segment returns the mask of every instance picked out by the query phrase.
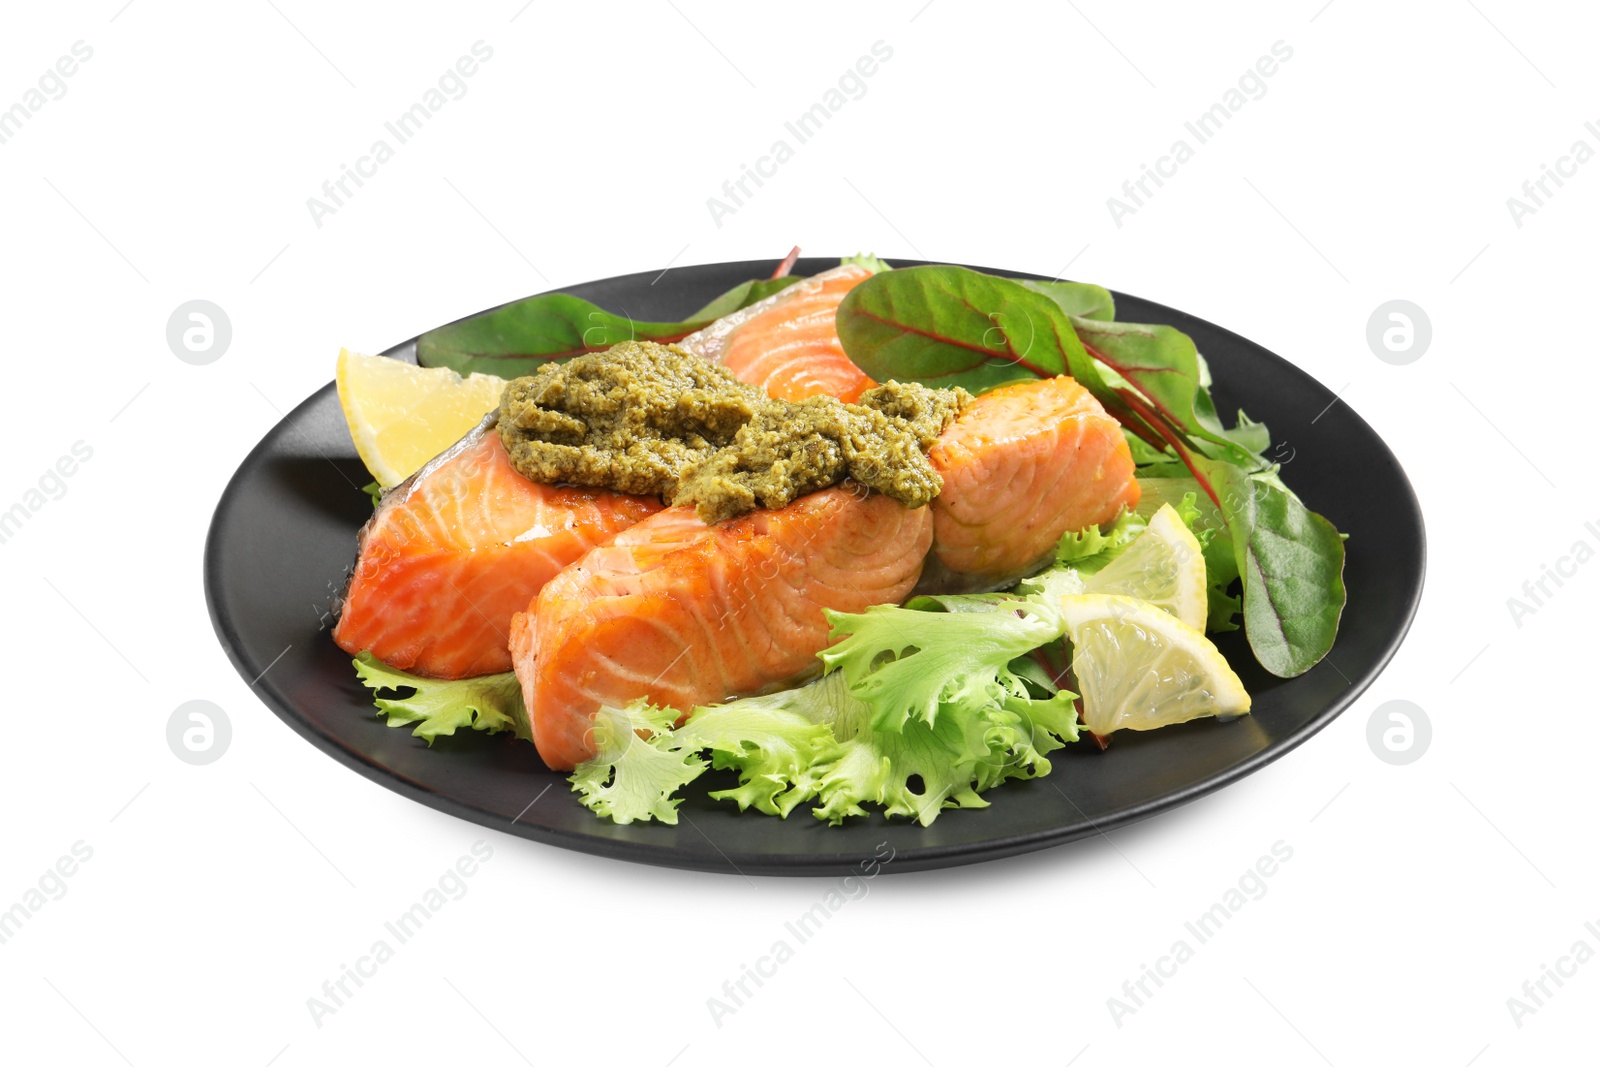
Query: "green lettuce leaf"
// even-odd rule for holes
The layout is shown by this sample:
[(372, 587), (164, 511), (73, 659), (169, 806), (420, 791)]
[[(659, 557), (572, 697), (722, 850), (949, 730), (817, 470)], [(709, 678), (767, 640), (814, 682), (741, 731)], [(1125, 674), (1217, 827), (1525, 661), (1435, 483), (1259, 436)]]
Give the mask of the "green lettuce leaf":
[[(986, 807), (982, 793), (1008, 780), (1049, 774), (1049, 754), (1080, 736), (1075, 694), (1060, 685), (1065, 672), (1064, 624), (1055, 606), (1063, 594), (1082, 592), (1085, 580), (1119, 556), (1147, 527), (1148, 515), (1129, 511), (1109, 525), (1063, 536), (1056, 566), (1004, 593), (917, 597), (903, 607), (880, 605), (855, 614), (827, 612), (836, 643), (819, 654), (825, 676), (800, 688), (700, 708), (674, 731), (673, 714), (638, 703), (603, 732), (611, 741), (572, 777), (594, 811), (621, 821), (652, 818), (675, 822), (678, 790), (711, 767), (738, 772), (739, 784), (710, 796), (783, 817), (810, 802), (816, 817), (834, 825), (874, 810), (928, 825), (945, 809)], [(1218, 510), (1181, 481), (1152, 487), (1153, 509), (1166, 497), (1208, 553), (1229, 534)], [(1231, 543), (1217, 558), (1233, 558)]]
[(737, 787), (711, 793), (712, 798), (733, 800), (742, 811), (752, 807), (766, 814), (786, 817), (795, 807), (817, 796), (816, 769), (829, 763), (836, 751), (834, 735), (825, 720), (825, 710), (815, 702), (829, 695), (812, 684), (767, 695), (744, 698), (719, 705), (697, 708), (691, 718), (672, 736), (671, 743), (682, 751), (710, 751), (714, 768), (737, 770), (741, 781)]
[(1144, 531), (1148, 523), (1148, 515), (1136, 512), (1123, 512), (1106, 532), (1093, 525), (1085, 530), (1065, 533), (1057, 544), (1056, 561), (1058, 566), (1069, 565), (1082, 574), (1094, 574), (1108, 564), (1125, 548)]
[[(711, 797), (782, 817), (811, 801), (813, 815), (835, 826), (879, 806), (886, 815), (910, 818), (928, 826), (944, 808), (987, 806), (979, 794), (1009, 779), (1043, 776), (1051, 770), (1046, 754), (1078, 738), (1074, 694), (1063, 690), (1043, 699), (1004, 691), (999, 699), (944, 705), (936, 724), (909, 718), (898, 731), (875, 726), (880, 709), (853, 694), (845, 671), (836, 671), (799, 688), (700, 708), (679, 729), (671, 730), (672, 713), (637, 704), (620, 713), (611, 710), (607, 737), (621, 737), (578, 768), (571, 779), (591, 810), (620, 822), (649, 819), (676, 822), (677, 792), (711, 766), (739, 773), (739, 786), (710, 793)], [(710, 751), (710, 764), (699, 754)]]
[[(681, 728), (672, 728), (679, 713), (638, 700), (622, 709), (602, 708), (595, 721), (596, 755), (579, 766), (569, 780), (588, 808), (619, 823), (654, 820), (676, 824), (679, 790), (712, 767), (738, 771), (739, 786), (710, 794), (714, 799), (731, 799), (743, 810), (753, 807), (764, 813), (786, 817), (794, 807), (817, 796), (814, 769), (828, 764), (835, 748), (833, 734), (821, 718), (820, 710), (809, 706), (811, 686), (697, 708)], [(700, 754), (710, 751), (709, 762)]]
[(668, 824), (677, 824), (678, 789), (700, 776), (709, 765), (694, 752), (672, 742), (677, 710), (658, 707), (641, 698), (620, 709), (602, 705), (594, 718), (593, 736), (597, 756), (579, 765), (569, 780), (585, 807), (620, 824), (655, 819)]
[(434, 737), (453, 734), (461, 727), (486, 732), (512, 731), (528, 737), (520, 686), (513, 672), (452, 681), (419, 677), (386, 665), (365, 651), (353, 660), (360, 681), (374, 692), (411, 690), (411, 695), (377, 699), (373, 702), (390, 727), (415, 724), (412, 734), (432, 744)]
[[(871, 813), (868, 805), (882, 808), (885, 815), (912, 818), (926, 827), (949, 807), (974, 808), (988, 806), (979, 794), (1008, 779), (1034, 777), (1050, 773), (1046, 754), (1078, 736), (1073, 694), (1064, 691), (1043, 700), (1007, 695), (1002, 701), (945, 706), (936, 726), (922, 719), (908, 719), (899, 730), (878, 728), (879, 709), (854, 693), (842, 669), (798, 689), (699, 710), (680, 732), (708, 728), (725, 737), (734, 716), (756, 716), (755, 733), (762, 732), (761, 716), (773, 716), (785, 725), (780, 728), (811, 747), (797, 746), (775, 757), (730, 753), (724, 765), (739, 767), (745, 785), (711, 795), (745, 802), (755, 784), (783, 815), (805, 801), (816, 800), (813, 815), (833, 825)], [(806, 723), (821, 732), (807, 735), (797, 724)]]
[(841, 266), (848, 265), (859, 266), (873, 274), (879, 274), (893, 269), (887, 262), (870, 253), (846, 257), (841, 260)]
[(866, 804), (881, 806), (886, 815), (910, 818), (927, 827), (946, 808), (982, 808), (988, 804), (979, 794), (1009, 779), (1045, 776), (1052, 768), (1045, 754), (1078, 737), (1072, 693), (1063, 691), (1043, 701), (1009, 695), (1002, 701), (947, 706), (935, 725), (921, 719), (908, 719), (899, 731), (877, 728), (878, 709), (854, 696), (842, 672), (834, 672), (816, 685), (832, 688), (830, 704), (839, 753), (821, 775), (816, 789), (820, 803), (813, 814), (832, 825), (870, 814)]
[(1027, 601), (1013, 600), (1001, 610), (934, 612), (881, 604), (856, 615), (825, 611), (835, 637), (844, 638), (819, 654), (826, 671), (844, 672), (853, 696), (872, 706), (876, 730), (901, 731), (908, 719), (918, 719), (936, 727), (943, 712), (961, 714), (969, 709), (1000, 705), (1007, 696), (1027, 696), (1024, 680), (1009, 669), (1010, 661), (1060, 636), (1063, 628), (1052, 612), (1043, 612)]

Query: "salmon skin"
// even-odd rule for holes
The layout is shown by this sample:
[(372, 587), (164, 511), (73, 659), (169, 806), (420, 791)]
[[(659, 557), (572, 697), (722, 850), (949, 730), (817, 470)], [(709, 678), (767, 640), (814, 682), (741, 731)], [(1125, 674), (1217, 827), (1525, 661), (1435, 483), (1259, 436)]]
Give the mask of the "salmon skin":
[(830, 395), (850, 404), (876, 383), (856, 366), (845, 353), (835, 328), (836, 311), (850, 289), (872, 275), (870, 271), (856, 265), (845, 265), (814, 276), (720, 320), (677, 343), (689, 351), (722, 364), (740, 380), (760, 387), (776, 399), (795, 401), (818, 395)]
[(490, 415), (471, 433), (386, 494), (359, 536), (357, 558), (333, 635), (339, 646), (353, 655), (366, 650), (389, 665), (424, 676), (451, 679), (508, 671), (513, 666), (508, 646), (512, 619), (561, 569), (613, 535), (661, 509), (660, 501), (600, 489), (548, 486), (530, 481), (512, 467)]
[(902, 600), (915, 586), (931, 542), (933, 519), (927, 507), (912, 509), (849, 482), (802, 497), (782, 509), (755, 512), (708, 527), (687, 507), (667, 508), (617, 535), (609, 544), (593, 549), (545, 585), (533, 603), (511, 621), (511, 650), (538, 752), (550, 768), (565, 771), (593, 755), (592, 720), (601, 705), (620, 707), (640, 697), (687, 714), (693, 707), (784, 687), (820, 670), (817, 654), (830, 643), (824, 607), (847, 613)]
[(1062, 534), (1105, 523), (1139, 502), (1140, 492), (1129, 447), (1119, 424), (1084, 387), (1068, 376), (1005, 385), (978, 396), (929, 450), (929, 460), (943, 479), (943, 489), (933, 502), (934, 550), (920, 592), (961, 592), (1000, 589), (1040, 568), (1052, 558), (1054, 547)]

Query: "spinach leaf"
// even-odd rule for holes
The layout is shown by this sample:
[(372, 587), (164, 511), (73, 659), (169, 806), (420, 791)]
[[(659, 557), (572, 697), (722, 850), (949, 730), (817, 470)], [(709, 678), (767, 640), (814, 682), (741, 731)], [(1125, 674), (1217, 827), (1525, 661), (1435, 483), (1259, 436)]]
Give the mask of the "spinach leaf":
[(1253, 651), (1263, 666), (1278, 677), (1293, 677), (1305, 672), (1327, 655), (1335, 638), (1347, 594), (1342, 579), (1345, 554), (1342, 536), (1327, 519), (1311, 511), (1278, 479), (1274, 470), (1251, 472), (1217, 460), (1201, 459), (1197, 461), (1223, 493), (1221, 507), (1231, 537), (1235, 563), (1243, 580), (1243, 611), (1246, 633)]

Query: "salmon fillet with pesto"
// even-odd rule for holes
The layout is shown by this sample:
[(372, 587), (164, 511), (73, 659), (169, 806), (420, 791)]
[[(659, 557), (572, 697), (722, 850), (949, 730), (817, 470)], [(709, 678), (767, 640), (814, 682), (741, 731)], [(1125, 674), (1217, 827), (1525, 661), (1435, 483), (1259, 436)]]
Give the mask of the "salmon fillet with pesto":
[(820, 273), (720, 320), (678, 342), (681, 347), (724, 366), (740, 380), (760, 387), (775, 399), (795, 401), (818, 395), (833, 396), (850, 404), (876, 383), (848, 359), (835, 328), (835, 316), (847, 292), (872, 274), (864, 268), (849, 264)]
[(1001, 588), (1039, 568), (1051, 558), (1062, 534), (1109, 522), (1141, 499), (1133, 461), (1120, 425), (1085, 388), (1067, 376), (1009, 384), (979, 395), (943, 433), (929, 451), (928, 458), (944, 484), (933, 504), (934, 545), (922, 588), (948, 592)]
[(359, 536), (359, 552), (333, 635), (339, 646), (353, 655), (366, 650), (389, 665), (424, 676), (451, 679), (508, 671), (513, 665), (508, 645), (512, 619), (561, 569), (613, 535), (661, 509), (659, 500), (600, 489), (551, 486), (530, 481), (512, 467), (499, 436), (489, 420), (386, 494)]
[(593, 755), (592, 721), (601, 705), (620, 707), (641, 697), (687, 714), (693, 707), (788, 686), (821, 669), (816, 655), (830, 643), (825, 608), (848, 613), (905, 599), (917, 581), (931, 542), (933, 521), (928, 507), (911, 508), (849, 482), (802, 497), (780, 509), (755, 511), (708, 527), (689, 506), (668, 508), (627, 529), (555, 576), (511, 623), (511, 650), (535, 742), (546, 765), (565, 771)]

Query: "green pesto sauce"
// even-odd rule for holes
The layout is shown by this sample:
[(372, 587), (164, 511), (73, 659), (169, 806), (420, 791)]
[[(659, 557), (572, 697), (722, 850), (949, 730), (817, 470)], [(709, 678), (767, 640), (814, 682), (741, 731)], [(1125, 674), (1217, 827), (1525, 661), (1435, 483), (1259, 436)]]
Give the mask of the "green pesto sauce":
[(943, 485), (924, 452), (972, 398), (967, 392), (891, 382), (863, 393), (856, 405), (821, 396), (795, 403), (775, 400), (716, 365), (675, 346), (627, 341), (603, 352), (580, 356), (509, 383), (502, 398), (499, 432), (514, 467), (533, 481), (601, 487), (660, 498), (673, 505), (693, 505), (703, 522), (719, 522), (759, 507), (777, 508), (848, 478), (911, 507), (925, 505)]

